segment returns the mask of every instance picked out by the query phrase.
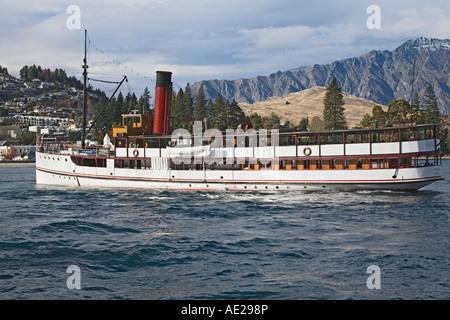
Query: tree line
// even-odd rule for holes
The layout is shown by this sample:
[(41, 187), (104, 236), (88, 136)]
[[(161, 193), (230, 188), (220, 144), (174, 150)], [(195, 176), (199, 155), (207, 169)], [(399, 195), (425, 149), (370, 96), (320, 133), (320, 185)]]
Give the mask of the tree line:
[(380, 106), (374, 106), (371, 114), (366, 114), (361, 121), (361, 126), (368, 126), (371, 121), (377, 121), (379, 125), (412, 123), (421, 124), (440, 124), (442, 115), (439, 110), (437, 98), (431, 85), (430, 84), (427, 88), (424, 99), (420, 99), (418, 93), (416, 93), (410, 103), (404, 99), (394, 100), (388, 104), (388, 110), (384, 111)]
[(31, 81), (35, 79), (38, 79), (44, 82), (58, 82), (78, 89), (82, 89), (83, 85), (76, 77), (72, 76), (68, 77), (64, 69), (57, 68), (53, 71), (47, 68), (42, 68), (39, 64), (38, 66), (34, 65), (30, 66), (26, 65), (21, 68), (19, 72), (20, 78), (26, 81)]
[(201, 84), (196, 97), (192, 97), (190, 84), (187, 84), (184, 90), (180, 88), (177, 93), (174, 92), (172, 98), (172, 128), (178, 128), (191, 129), (192, 121), (202, 121), (203, 130), (212, 129), (217, 129), (224, 132), (226, 129), (249, 128), (249, 124), (253, 129), (273, 129), (290, 128), (291, 124), (288, 120), (281, 125), (281, 117), (273, 112), (268, 116), (262, 116), (257, 113), (253, 113), (247, 116), (235, 100), (229, 101), (224, 99), (219, 93), (214, 100), (206, 101), (203, 84)]
[(10, 76), (9, 75), (8, 71), (6, 67), (2, 67), (0, 64), (0, 73), (1, 73), (6, 76)]
[(172, 98), (172, 108), (171, 112), (172, 118), (172, 128), (179, 128), (190, 129), (192, 125), (192, 121), (202, 121), (203, 130), (212, 129), (217, 129), (223, 131), (230, 128), (235, 129), (239, 126), (249, 124), (251, 120), (245, 114), (235, 100), (229, 101), (225, 100), (219, 93), (214, 101), (205, 99), (205, 92), (202, 84), (199, 89), (195, 101), (192, 97), (190, 85), (188, 83), (184, 90), (180, 88), (176, 94), (174, 91)]

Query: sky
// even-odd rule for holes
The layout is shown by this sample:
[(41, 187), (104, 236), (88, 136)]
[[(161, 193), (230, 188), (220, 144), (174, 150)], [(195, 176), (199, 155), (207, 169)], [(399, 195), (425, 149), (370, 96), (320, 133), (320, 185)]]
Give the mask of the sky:
[[(373, 50), (393, 50), (407, 40), (422, 37), (450, 39), (450, 0), (418, 0), (398, 1), (376, 0), (321, 0), (309, 1), (287, 0), (72, 0), (0, 0), (0, 65), (8, 68), (9, 73), (17, 76), (24, 65), (39, 65), (44, 68), (63, 68), (68, 75), (82, 79), (85, 29), (88, 35), (88, 52), (89, 78), (120, 82), (125, 74), (129, 80), (121, 89), (122, 93), (135, 92), (139, 97), (145, 87), (154, 92), (156, 70), (171, 71), (175, 90), (200, 80), (219, 79), (231, 80), (266, 75), (279, 71), (317, 64), (327, 64), (334, 61), (361, 55)], [(116, 86), (90, 81), (91, 85), (112, 94)]]

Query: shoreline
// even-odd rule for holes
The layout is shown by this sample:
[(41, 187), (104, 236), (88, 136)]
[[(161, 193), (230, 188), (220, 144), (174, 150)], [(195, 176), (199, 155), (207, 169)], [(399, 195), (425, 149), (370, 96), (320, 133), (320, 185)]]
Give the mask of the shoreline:
[(0, 161), (0, 167), (31, 167), (36, 165), (36, 162), (32, 161), (33, 162), (27, 161)]

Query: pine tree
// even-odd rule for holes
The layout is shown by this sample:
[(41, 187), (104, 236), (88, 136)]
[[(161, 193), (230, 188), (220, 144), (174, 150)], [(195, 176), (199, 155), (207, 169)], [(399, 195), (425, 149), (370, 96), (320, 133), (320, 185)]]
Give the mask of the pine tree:
[(377, 120), (379, 125), (385, 125), (386, 123), (386, 112), (383, 110), (381, 106), (377, 105), (375, 105), (372, 109), (372, 120)]
[(132, 111), (136, 109), (137, 104), (138, 100), (136, 94), (133, 92), (131, 96), (130, 104), (129, 109), (129, 113), (133, 112)]
[(140, 98), (139, 99), (137, 104), (138, 110), (139, 110), (144, 114), (148, 113), (150, 109), (150, 102), (151, 96), (148, 87), (145, 87), (144, 91)]
[(205, 95), (203, 85), (202, 83), (197, 94), (196, 104), (195, 104), (193, 112), (194, 118), (197, 121), (203, 121), (206, 117), (207, 115)]
[(21, 68), (20, 73), (20, 78), (26, 80), (28, 72), (28, 67), (26, 64), (25, 66)]
[(190, 83), (187, 83), (187, 84), (184, 91), (183, 100), (182, 102), (184, 115), (186, 120), (184, 121), (189, 122), (190, 115), (193, 115), (193, 108), (194, 108), (192, 96), (192, 91), (190, 85)]
[(323, 119), (322, 119), (318, 116), (314, 116), (309, 123), (309, 127), (308, 125), (309, 131), (320, 131), (324, 130), (324, 123)]
[(207, 117), (206, 124), (207, 128), (217, 128), (215, 124), (216, 117), (215, 116), (215, 102), (214, 102), (211, 100), (210, 99), (207, 103), (206, 108), (206, 119)]
[(184, 92), (182, 91), (181, 87), (176, 95), (175, 92), (172, 92), (171, 107), (171, 114), (172, 124), (174, 129), (180, 128), (180, 117), (181, 105)]
[(263, 127), (266, 129), (279, 129), (280, 127), (280, 122), (281, 118), (274, 113), (273, 111), (270, 116), (262, 118), (263, 122)]
[(228, 122), (227, 124), (228, 128), (236, 128), (240, 125), (245, 123), (245, 114), (242, 110), (237, 102), (233, 99), (233, 101), (232, 102), (228, 104), (228, 118)]
[(3, 73), (1, 74), (8, 76), (8, 74), (9, 76), (8, 71), (6, 67), (2, 67), (0, 64), (0, 73)]
[(119, 93), (115, 102), (114, 111), (113, 110), (114, 115), (113, 118), (113, 122), (119, 125), (121, 125), (122, 121), (122, 110), (124, 102), (124, 100), (122, 92), (119, 92)]
[(343, 99), (342, 89), (338, 84), (335, 76), (327, 88), (323, 102), (324, 106), (323, 112), (325, 127), (326, 130), (334, 130), (345, 129), (346, 125), (346, 121), (344, 113), (345, 108), (343, 107), (345, 103)]
[(210, 102), (208, 109), (208, 118), (210, 118), (210, 123), (212, 127), (220, 130), (224, 130), (227, 129), (228, 119), (227, 120), (228, 114), (228, 109), (225, 102), (222, 97), (220, 93), (218, 93), (218, 94), (214, 102), (215, 103)]
[(388, 105), (387, 118), (389, 124), (397, 124), (408, 123), (410, 119), (409, 120), (408, 115), (410, 112), (411, 107), (410, 105), (407, 101), (403, 99), (398, 99), (400, 100), (395, 100), (391, 101)]
[(179, 119), (179, 128), (190, 129), (191, 125), (190, 122), (190, 118), (193, 114), (193, 100), (191, 95), (191, 91), (190, 84), (188, 83), (185, 88), (184, 92), (182, 96), (180, 109), (179, 116), (178, 121)]
[(411, 101), (411, 109), (410, 118), (411, 123), (416, 123), (420, 124), (423, 123), (424, 119), (422, 115), (421, 108), (421, 104), (419, 96), (417, 92), (416, 92)]
[(431, 85), (429, 85), (426, 92), (425, 97), (424, 103), (425, 109), (425, 122), (428, 124), (439, 124), (440, 122), (440, 113), (436, 97), (435, 96), (434, 91)]
[(308, 127), (309, 121), (308, 117), (303, 117), (300, 121), (298, 125), (298, 130), (301, 131), (306, 131)]
[(373, 117), (368, 113), (366, 113), (363, 117), (361, 121), (360, 122), (361, 126), (364, 127), (368, 127), (373, 119)]
[(254, 113), (250, 115), (250, 121), (254, 129), (263, 129), (263, 120), (261, 116), (257, 113)]

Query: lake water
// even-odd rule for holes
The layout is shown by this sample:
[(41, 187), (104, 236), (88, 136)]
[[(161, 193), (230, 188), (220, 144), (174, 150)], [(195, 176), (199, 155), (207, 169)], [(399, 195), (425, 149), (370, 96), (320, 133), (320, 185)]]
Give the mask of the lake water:
[[(35, 167), (0, 167), (0, 299), (94, 299), (207, 300), (392, 299), (450, 299), (450, 220), (450, 160), (444, 160), (440, 171), (446, 180), (435, 183), (416, 193), (377, 191), (373, 192), (261, 193), (197, 192), (91, 189), (35, 185)], [(69, 289), (68, 278), (72, 284), (78, 283), (81, 289)], [(367, 269), (372, 266), (379, 267), (379, 275)], [(69, 266), (77, 266), (80, 271), (67, 272)], [(368, 278), (372, 284), (378, 284), (379, 288), (369, 289)]]

